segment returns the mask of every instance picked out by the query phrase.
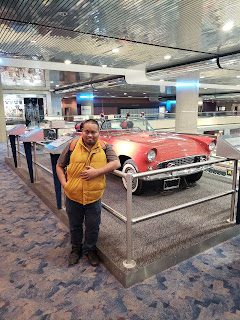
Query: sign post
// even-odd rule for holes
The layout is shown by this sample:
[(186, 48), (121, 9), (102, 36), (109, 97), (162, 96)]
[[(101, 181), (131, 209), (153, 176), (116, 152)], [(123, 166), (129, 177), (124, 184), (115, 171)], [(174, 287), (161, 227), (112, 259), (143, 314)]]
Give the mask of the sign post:
[(46, 152), (47, 150), (50, 154), (52, 167), (55, 191), (57, 206), (58, 210), (62, 209), (62, 201), (61, 188), (61, 184), (59, 180), (57, 175), (56, 168), (57, 162), (60, 155), (64, 149), (71, 140), (76, 139), (76, 136), (71, 134), (67, 134), (67, 135), (61, 137), (45, 146)]
[[(36, 142), (40, 141), (44, 141), (44, 136), (43, 129), (39, 127), (37, 127), (32, 130), (31, 130), (20, 137), (20, 140), (22, 140), (24, 145), (25, 152), (28, 166), (29, 174), (31, 183), (36, 182), (37, 182), (38, 177), (37, 170), (36, 148)], [(35, 165), (34, 169), (35, 173), (35, 182), (33, 176), (32, 157), (32, 150), (31, 145), (32, 141), (34, 144), (34, 161)]]
[[(25, 126), (22, 124), (21, 124), (7, 131), (7, 135), (9, 135), (10, 143), (12, 151), (14, 162), (14, 164), (16, 168), (18, 167), (17, 162), (16, 145), (16, 137), (17, 135), (18, 147), (18, 153), (19, 167), (20, 165), (20, 152), (19, 139), (19, 135), (20, 135), (24, 134), (25, 130)], [(8, 157), (9, 155), (9, 146), (8, 148)], [(7, 145), (8, 147), (8, 142)]]

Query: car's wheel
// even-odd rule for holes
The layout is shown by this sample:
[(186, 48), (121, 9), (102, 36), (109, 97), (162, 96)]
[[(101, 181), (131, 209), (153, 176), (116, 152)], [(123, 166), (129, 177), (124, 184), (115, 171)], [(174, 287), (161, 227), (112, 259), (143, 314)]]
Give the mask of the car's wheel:
[(192, 183), (199, 180), (202, 176), (203, 172), (201, 171), (202, 172), (198, 172), (194, 174), (189, 175), (185, 177), (187, 181), (187, 182)]
[[(131, 159), (124, 161), (122, 172), (127, 173), (133, 173), (131, 174), (137, 173), (139, 172), (135, 163), (132, 159)], [(135, 178), (132, 183), (132, 193), (135, 195), (139, 195), (142, 193), (143, 185), (143, 181), (139, 179)], [(123, 184), (126, 189), (127, 189), (127, 183), (125, 178), (122, 178)]]

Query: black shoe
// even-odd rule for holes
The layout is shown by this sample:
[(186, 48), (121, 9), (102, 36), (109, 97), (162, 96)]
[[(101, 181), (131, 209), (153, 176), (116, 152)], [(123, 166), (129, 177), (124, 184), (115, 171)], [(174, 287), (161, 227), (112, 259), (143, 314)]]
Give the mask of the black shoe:
[(81, 248), (73, 246), (72, 249), (72, 250), (69, 256), (69, 265), (77, 264), (80, 258), (81, 258), (82, 250)]
[(100, 261), (97, 255), (97, 251), (89, 251), (86, 255), (90, 264), (90, 265), (94, 266), (94, 267), (99, 265)]

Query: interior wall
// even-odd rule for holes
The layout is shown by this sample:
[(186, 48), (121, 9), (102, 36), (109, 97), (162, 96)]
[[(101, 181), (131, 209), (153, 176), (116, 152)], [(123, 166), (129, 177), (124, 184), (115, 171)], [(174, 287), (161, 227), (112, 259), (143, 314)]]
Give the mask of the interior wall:
[(114, 114), (118, 114), (118, 108), (116, 105), (115, 107), (113, 106), (114, 107), (109, 106), (111, 107), (106, 106), (104, 107), (98, 106), (94, 106), (94, 114), (97, 115), (101, 114), (102, 112), (106, 115)]
[(203, 112), (217, 111), (216, 110), (216, 102), (214, 101), (210, 102), (203, 102)]
[(67, 108), (69, 109), (69, 115), (75, 115), (79, 114), (77, 112), (77, 105), (76, 98), (74, 97), (70, 97), (72, 98), (63, 98), (62, 101), (63, 115), (64, 113), (64, 109)]

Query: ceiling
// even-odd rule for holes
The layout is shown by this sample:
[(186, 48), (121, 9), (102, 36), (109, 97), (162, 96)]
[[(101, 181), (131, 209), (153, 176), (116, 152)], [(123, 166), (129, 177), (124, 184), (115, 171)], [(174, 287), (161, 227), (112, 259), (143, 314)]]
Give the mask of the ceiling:
[[(105, 96), (109, 94), (119, 96), (130, 95), (137, 97), (152, 96), (171, 97), (175, 95), (175, 86), (160, 89), (159, 80), (176, 82), (181, 75), (190, 76), (194, 72), (198, 72), (200, 87), (199, 91), (201, 96), (240, 99), (240, 55), (240, 0), (137, 0), (133, 1), (125, 0), (20, 0), (2, 0), (0, 6), (0, 59), (8, 58), (58, 63), (62, 63), (66, 60), (70, 60), (73, 65), (90, 65), (96, 67), (127, 68), (146, 71), (147, 78), (159, 82), (155, 85), (148, 86), (142, 85), (131, 85), (127, 83), (123, 75), (102, 74), (98, 72), (62, 72), (58, 88), (53, 75), (51, 88), (61, 93), (92, 90), (99, 96)], [(224, 31), (222, 27), (226, 28), (232, 24), (232, 29)], [(50, 80), (54, 73), (50, 71)], [(120, 49), (114, 53), (112, 49)]]

